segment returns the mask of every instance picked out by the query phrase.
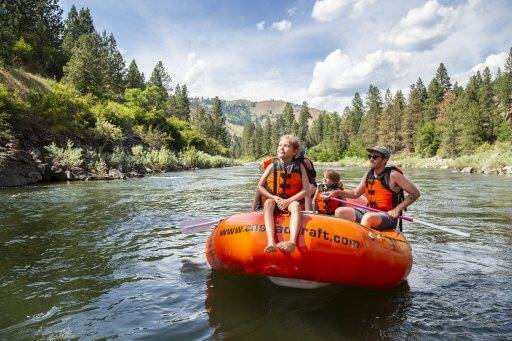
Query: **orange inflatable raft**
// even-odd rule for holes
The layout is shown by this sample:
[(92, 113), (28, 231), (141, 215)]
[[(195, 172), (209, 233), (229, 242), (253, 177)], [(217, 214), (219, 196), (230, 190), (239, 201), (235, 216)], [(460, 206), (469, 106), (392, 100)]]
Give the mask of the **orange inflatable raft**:
[[(301, 213), (301, 230), (297, 242), (297, 247), (291, 254), (279, 250), (267, 255), (263, 251), (267, 243), (263, 215), (262, 211), (234, 215), (219, 222), (206, 243), (206, 257), (212, 269), (228, 273), (267, 276), (277, 284), (297, 287), (312, 288), (331, 283), (382, 289), (394, 287), (404, 281), (411, 269), (412, 263), (411, 248), (403, 234), (395, 230), (381, 231), (366, 228), (358, 224), (329, 216), (306, 213)], [(289, 239), (289, 214), (275, 214), (277, 242)]]

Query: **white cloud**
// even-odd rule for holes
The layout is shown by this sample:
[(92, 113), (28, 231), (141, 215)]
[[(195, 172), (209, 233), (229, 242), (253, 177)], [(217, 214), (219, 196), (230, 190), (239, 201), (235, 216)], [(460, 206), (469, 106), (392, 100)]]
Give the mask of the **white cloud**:
[(197, 59), (195, 52), (188, 54), (187, 59), (187, 68), (183, 78), (184, 82), (192, 86), (199, 81), (204, 74), (206, 67), (206, 62), (202, 59)]
[(337, 19), (341, 14), (343, 9), (349, 5), (350, 1), (348, 0), (319, 0), (315, 2), (311, 16), (313, 18), (318, 21), (323, 22), (328, 22)]
[(376, 0), (317, 0), (314, 5), (312, 12), (311, 17), (318, 21), (323, 22), (329, 22), (334, 20), (338, 18), (343, 14), (343, 10), (351, 5), (351, 17), (354, 18), (362, 14), (364, 9), (368, 6), (376, 2)]
[(292, 26), (292, 23), (289, 21), (285, 19), (281, 20), (283, 21), (278, 22), (274, 22), (271, 27), (276, 30), (283, 32), (290, 31)]
[(503, 68), (504, 65), (506, 61), (508, 54), (504, 52), (501, 53), (497, 54), (492, 54), (487, 57), (484, 62), (478, 64), (474, 66), (471, 70), (474, 74), (478, 71), (482, 72), (488, 66), (492, 74), (496, 72), (498, 68)]
[(388, 84), (398, 77), (399, 69), (403, 62), (408, 60), (411, 53), (392, 51), (377, 51), (373, 53), (367, 54), (363, 60), (358, 62), (352, 61), (350, 57), (342, 53), (341, 50), (337, 49), (328, 55), (325, 60), (316, 63), (313, 73), (313, 78), (309, 86), (309, 94), (312, 96), (324, 96), (336, 94), (348, 96), (352, 95), (356, 91), (360, 91), (367, 88), (370, 83), (377, 84), (381, 83)]
[(266, 22), (264, 21), (260, 21), (262, 22), (259, 22), (256, 26), (258, 31), (264, 30)]
[(356, 0), (353, 5), (352, 12), (352, 17), (356, 17), (362, 14), (364, 9), (368, 6), (375, 3), (377, 1), (375, 0)]
[(392, 28), (389, 34), (381, 36), (381, 40), (389, 42), (396, 47), (408, 50), (424, 51), (432, 48), (446, 39), (450, 34), (454, 32), (454, 26), (459, 18), (462, 7), (455, 8), (442, 6), (435, 0), (431, 0), (421, 7), (411, 9), (404, 18)]
[(297, 11), (297, 7), (294, 7), (289, 9), (288, 8), (287, 13), (290, 17), (295, 15), (296, 11)]

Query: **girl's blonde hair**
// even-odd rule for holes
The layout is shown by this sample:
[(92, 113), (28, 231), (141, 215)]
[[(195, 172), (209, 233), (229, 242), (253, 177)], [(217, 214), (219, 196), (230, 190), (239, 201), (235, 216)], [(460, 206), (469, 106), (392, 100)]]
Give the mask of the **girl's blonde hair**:
[(337, 185), (339, 185), (340, 181), (340, 175), (338, 172), (329, 169), (324, 172), (324, 177), (330, 180), (336, 184)]
[(280, 137), (278, 141), (280, 142), (285, 139), (289, 141), (294, 150), (297, 151), (300, 149), (300, 144), (297, 138), (290, 134), (285, 134)]

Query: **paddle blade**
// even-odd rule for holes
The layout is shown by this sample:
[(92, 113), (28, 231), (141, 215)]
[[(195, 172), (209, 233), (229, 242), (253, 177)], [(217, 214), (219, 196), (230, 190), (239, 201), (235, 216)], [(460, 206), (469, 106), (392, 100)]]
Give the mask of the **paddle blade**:
[(413, 223), (417, 223), (420, 224), (436, 229), (440, 230), (457, 235), (465, 237), (469, 237), (471, 235), (468, 233), (464, 232), (446, 227), (427, 222), (414, 218)]
[(181, 221), (180, 224), (181, 232), (184, 234), (193, 234), (198, 232), (205, 231), (212, 227), (218, 223), (220, 219), (204, 218), (198, 218), (189, 220), (183, 221)]

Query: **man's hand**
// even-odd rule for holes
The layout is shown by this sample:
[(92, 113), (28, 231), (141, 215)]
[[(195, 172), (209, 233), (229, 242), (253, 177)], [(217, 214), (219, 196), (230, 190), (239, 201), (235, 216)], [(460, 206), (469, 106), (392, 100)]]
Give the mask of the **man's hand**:
[(400, 214), (400, 212), (397, 208), (393, 208), (395, 209), (390, 210), (387, 212), (388, 216), (389, 216), (394, 219), (397, 219)]
[(336, 190), (334, 190), (326, 193), (325, 192), (323, 196), (327, 198), (334, 197), (341, 197), (341, 193), (343, 193), (342, 190), (338, 190), (340, 189)]

